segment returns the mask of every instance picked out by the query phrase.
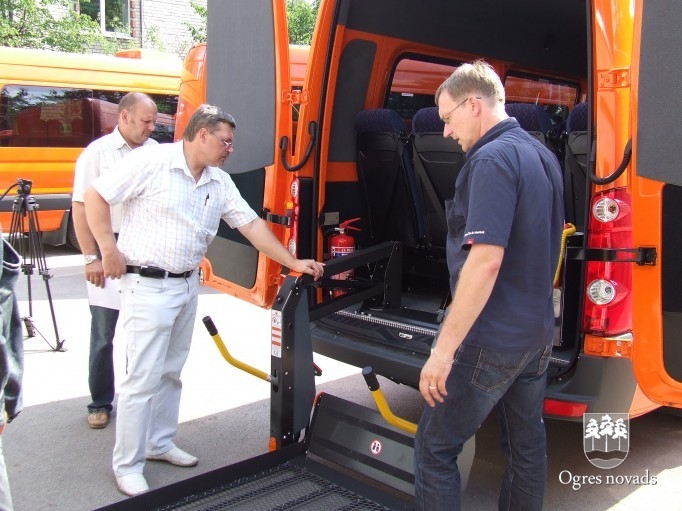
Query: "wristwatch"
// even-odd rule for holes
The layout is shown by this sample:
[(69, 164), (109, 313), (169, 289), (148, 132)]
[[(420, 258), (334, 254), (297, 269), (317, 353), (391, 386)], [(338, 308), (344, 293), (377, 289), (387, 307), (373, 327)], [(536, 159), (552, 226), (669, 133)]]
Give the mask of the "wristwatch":
[(85, 253), (84, 258), (85, 265), (88, 265), (99, 259), (99, 257), (97, 254), (91, 255), (93, 254), (86, 254)]

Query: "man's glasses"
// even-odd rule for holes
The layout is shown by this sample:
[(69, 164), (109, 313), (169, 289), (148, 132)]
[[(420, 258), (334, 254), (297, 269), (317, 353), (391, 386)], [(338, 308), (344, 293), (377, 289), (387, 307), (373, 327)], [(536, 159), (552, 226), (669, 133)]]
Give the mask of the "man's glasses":
[(216, 137), (224, 146), (226, 150), (233, 149), (234, 149), (234, 145), (233, 142), (226, 141), (224, 140), (213, 132), (208, 132), (210, 133)]
[[(450, 118), (453, 113), (459, 108), (465, 104), (469, 99), (469, 97), (467, 97), (461, 102), (451, 110), (448, 112), (446, 116), (440, 118), (441, 120), (444, 124), (448, 124), (450, 122)], [(483, 98), (479, 97), (475, 97), (474, 98), (479, 100)]]

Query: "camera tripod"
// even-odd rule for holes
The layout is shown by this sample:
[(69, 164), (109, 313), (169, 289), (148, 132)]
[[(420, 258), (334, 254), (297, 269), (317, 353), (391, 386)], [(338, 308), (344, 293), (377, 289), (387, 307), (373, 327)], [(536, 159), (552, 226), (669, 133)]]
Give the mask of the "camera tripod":
[[(30, 196), (32, 181), (20, 178), (16, 184), (18, 194), (13, 203), (9, 237), (9, 241), (22, 257), (21, 271), (27, 276), (27, 286), (29, 314), (22, 319), (27, 332), (27, 337), (35, 337), (37, 332), (54, 351), (66, 351), (63, 347), (64, 339), (60, 341), (49, 282), (52, 275), (48, 269), (43, 249), (38, 218), (36, 210), (40, 208), (34, 197)], [(56, 339), (54, 347), (36, 327), (33, 318), (33, 310), (31, 278), (36, 268), (44, 281)]]

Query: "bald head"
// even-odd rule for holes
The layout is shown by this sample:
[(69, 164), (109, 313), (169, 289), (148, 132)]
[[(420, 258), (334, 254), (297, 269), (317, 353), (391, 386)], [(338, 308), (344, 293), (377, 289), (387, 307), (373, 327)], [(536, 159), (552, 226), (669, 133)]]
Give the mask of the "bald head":
[(125, 95), (119, 103), (118, 108), (119, 120), (118, 127), (121, 134), (131, 148), (139, 147), (147, 141), (154, 130), (158, 112), (155, 102), (146, 94), (138, 92), (130, 92)]

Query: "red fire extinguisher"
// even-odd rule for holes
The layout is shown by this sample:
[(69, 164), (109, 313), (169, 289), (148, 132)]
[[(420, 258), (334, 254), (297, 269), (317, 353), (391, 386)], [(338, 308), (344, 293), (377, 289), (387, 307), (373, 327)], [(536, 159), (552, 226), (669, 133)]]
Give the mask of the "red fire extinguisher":
[[(338, 228), (333, 229), (338, 233), (329, 238), (329, 250), (330, 258), (342, 257), (355, 251), (355, 238), (345, 232), (351, 230), (360, 231), (360, 229), (350, 225), (352, 223), (361, 219), (359, 218), (354, 218), (340, 223)], [(338, 280), (351, 280), (355, 272), (351, 269), (333, 276), (330, 278)], [(333, 296), (341, 296), (345, 291), (335, 290)]]

